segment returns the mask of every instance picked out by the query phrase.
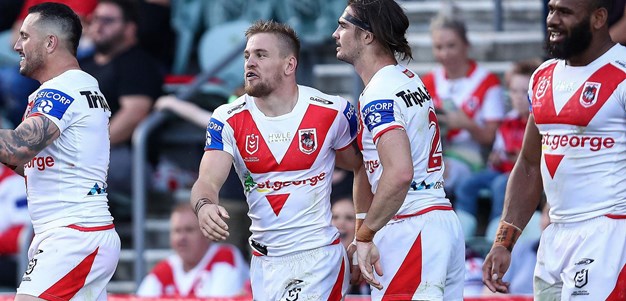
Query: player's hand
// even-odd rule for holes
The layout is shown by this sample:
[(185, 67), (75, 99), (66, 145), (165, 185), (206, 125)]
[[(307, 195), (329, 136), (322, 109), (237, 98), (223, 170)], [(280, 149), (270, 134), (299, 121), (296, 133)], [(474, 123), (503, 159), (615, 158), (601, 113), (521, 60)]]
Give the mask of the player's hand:
[(225, 208), (219, 205), (213, 204), (206, 204), (200, 208), (198, 215), (198, 219), (201, 230), (204, 236), (214, 241), (225, 240), (229, 235), (228, 226), (224, 220), (230, 218)]
[(382, 284), (374, 277), (374, 270), (378, 276), (382, 276), (383, 272), (382, 267), (380, 261), (380, 256), (379, 252), (377, 248), (373, 242), (362, 242), (356, 241), (358, 264), (362, 276), (365, 280), (368, 283), (379, 290), (383, 288)]
[(361, 272), (358, 265), (356, 241), (353, 241), (347, 248), (347, 254), (350, 264), (351, 275), (350, 280), (350, 284), (353, 284), (352, 285), (361, 283), (363, 281), (363, 277), (361, 277)]
[(511, 259), (511, 252), (503, 246), (493, 246), (484, 261), (482, 270), (483, 272), (483, 283), (493, 292), (508, 293), (509, 282), (502, 282), (502, 278), (509, 267)]

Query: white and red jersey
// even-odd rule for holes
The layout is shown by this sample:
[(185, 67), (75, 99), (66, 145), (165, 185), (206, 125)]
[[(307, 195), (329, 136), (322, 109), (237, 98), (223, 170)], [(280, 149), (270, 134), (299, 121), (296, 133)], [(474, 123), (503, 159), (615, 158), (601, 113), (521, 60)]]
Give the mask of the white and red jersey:
[(541, 169), (544, 189), (551, 208), (550, 217), (552, 222), (575, 222), (590, 219), (601, 215), (626, 214), (626, 47), (617, 45), (586, 66), (569, 66), (562, 60), (549, 60), (540, 66), (531, 79), (529, 90), (532, 107), (532, 113), (542, 138), (542, 148)]
[(249, 266), (239, 250), (233, 245), (213, 243), (209, 248), (204, 256), (196, 266), (187, 272), (184, 271), (182, 259), (178, 255), (174, 254), (157, 264), (153, 269), (144, 279), (139, 287), (137, 295), (143, 297), (230, 297), (240, 295), (246, 292), (246, 287), (249, 280)]
[(516, 110), (511, 110), (502, 121), (496, 132), (496, 136), (493, 145), (491, 153), (499, 158), (497, 163), (490, 162), (493, 169), (504, 173), (511, 171), (515, 163), (513, 158), (517, 158), (521, 150), (526, 126), (527, 122), (527, 118), (523, 118)]
[(97, 80), (90, 75), (80, 70), (70, 70), (45, 82), (30, 96), (24, 119), (42, 114), (58, 127), (61, 136), (23, 166), (27, 182), (28, 205), (35, 232), (39, 233), (51, 228), (73, 224), (91, 225), (95, 226), (111, 224), (112, 218), (108, 209), (106, 189), (106, 180), (109, 162), (109, 152), (110, 148), (108, 123), (111, 113), (106, 100), (99, 89)]
[(267, 117), (256, 107), (254, 98), (244, 95), (231, 104), (220, 106), (214, 113), (207, 128), (207, 140), (205, 151), (218, 150), (227, 152), (233, 156), (235, 169), (243, 185), (249, 207), (248, 214), (252, 221), (250, 242), (255, 251), (268, 256), (280, 256), (294, 252), (312, 249), (331, 244), (338, 236), (338, 230), (331, 224), (330, 197), (332, 173), (335, 165), (335, 151), (348, 147), (356, 136), (357, 128), (356, 113), (354, 107), (342, 97), (328, 95), (309, 87), (298, 86), (299, 94), (297, 103), (290, 113), (276, 117)]
[[(503, 98), (503, 91), (497, 76), (472, 61), (469, 70), (465, 77), (454, 79), (447, 78), (446, 73), (443, 67), (439, 66), (429, 73), (423, 76), (423, 82), (433, 99), (436, 108), (452, 109), (460, 109), (469, 117), (475, 121), (478, 125), (483, 125), (488, 121), (499, 121), (506, 115)], [(447, 138), (450, 145), (459, 146), (466, 150), (472, 150), (480, 154), (481, 146), (471, 136), (468, 130), (449, 130), (447, 137), (441, 138)], [(451, 108), (447, 106), (455, 106)]]
[(402, 65), (390, 65), (378, 70), (360, 96), (359, 103), (360, 122), (363, 126), (359, 134), (359, 146), (362, 151), (368, 178), (372, 188), (372, 193), (376, 192), (383, 169), (376, 146), (379, 137), (388, 130), (399, 128), (405, 130), (410, 141), (414, 175), (412, 183), (405, 200), (397, 215), (413, 214), (429, 207), (440, 205), (450, 206), (450, 201), (445, 197), (443, 176), (444, 168), (442, 156), (442, 148), (438, 123), (431, 97), (419, 77), (414, 73)]

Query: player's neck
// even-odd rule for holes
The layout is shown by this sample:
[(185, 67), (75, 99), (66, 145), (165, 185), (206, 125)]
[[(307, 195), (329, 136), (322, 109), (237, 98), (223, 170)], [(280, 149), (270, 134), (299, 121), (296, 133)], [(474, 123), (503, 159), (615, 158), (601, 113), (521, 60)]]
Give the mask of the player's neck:
[(387, 66), (391, 65), (395, 65), (398, 63), (394, 57), (387, 55), (379, 55), (377, 56), (364, 56), (356, 63), (354, 65), (356, 71), (362, 79), (364, 85), (367, 86), (371, 80), (374, 75), (381, 69)]
[(292, 112), (297, 103), (299, 94), (298, 87), (295, 83), (292, 85), (286, 85), (277, 89), (269, 95), (264, 97), (255, 97), (254, 100), (257, 107), (266, 117), (275, 117), (284, 115)]
[(607, 33), (604, 37), (598, 37), (597, 40), (593, 40), (589, 47), (582, 54), (572, 57), (567, 60), (567, 65), (572, 66), (584, 66), (588, 65), (603, 55), (613, 47), (616, 43), (611, 40)]
[(58, 57), (50, 58), (47, 63), (47, 67), (39, 74), (34, 77), (33, 78), (43, 84), (45, 82), (60, 75), (69, 70), (81, 70), (76, 58), (68, 54), (68, 55), (62, 57)]

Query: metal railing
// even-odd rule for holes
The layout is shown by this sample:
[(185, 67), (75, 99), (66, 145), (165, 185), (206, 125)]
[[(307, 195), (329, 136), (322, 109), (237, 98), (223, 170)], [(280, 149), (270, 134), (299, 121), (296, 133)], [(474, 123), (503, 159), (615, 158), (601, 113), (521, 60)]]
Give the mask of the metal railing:
[[(147, 180), (143, 171), (146, 169), (147, 159), (148, 139), (151, 133), (166, 121), (171, 113), (160, 111), (155, 111), (148, 116), (144, 121), (140, 123), (133, 133), (132, 142), (133, 147), (132, 192), (132, 232), (133, 246), (135, 257), (133, 279), (137, 286), (139, 285), (146, 273), (146, 261), (144, 257), (145, 245), (145, 231), (144, 227), (146, 216)], [(177, 95), (178, 98), (186, 100), (196, 93), (206, 82), (224, 68), (232, 61), (242, 54), (246, 44), (245, 40), (221, 61), (216, 63), (213, 67), (199, 74), (190, 85), (182, 89)]]

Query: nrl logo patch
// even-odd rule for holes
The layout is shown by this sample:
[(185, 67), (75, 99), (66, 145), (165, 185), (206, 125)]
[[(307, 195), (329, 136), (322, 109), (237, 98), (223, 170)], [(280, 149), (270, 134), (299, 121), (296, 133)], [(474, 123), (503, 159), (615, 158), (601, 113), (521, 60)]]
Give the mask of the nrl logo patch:
[(601, 85), (600, 83), (594, 82), (585, 82), (580, 98), (580, 103), (583, 107), (588, 108), (595, 104), (597, 101), (598, 96)]
[(576, 273), (574, 279), (575, 284), (574, 282), (576, 288), (581, 288), (585, 286), (588, 282), (588, 269), (583, 269), (577, 272)]
[(316, 129), (312, 128), (314, 129), (302, 129), (298, 131), (299, 143), (299, 150), (306, 154), (310, 154), (314, 152), (317, 148), (317, 140)]
[(257, 152), (258, 151), (259, 143), (259, 136), (255, 134), (250, 134), (246, 136), (245, 145), (245, 149), (247, 153), (251, 155)]
[(542, 76), (539, 80), (538, 85), (537, 83), (537, 88), (535, 92), (535, 98), (539, 99), (543, 97), (550, 86), (550, 82), (551, 78), (549, 77)]

